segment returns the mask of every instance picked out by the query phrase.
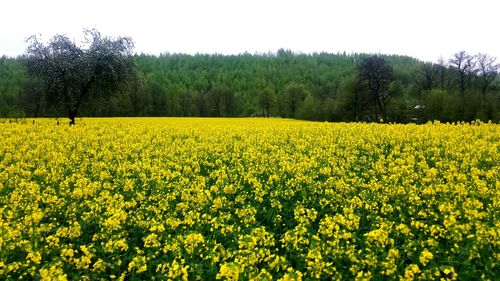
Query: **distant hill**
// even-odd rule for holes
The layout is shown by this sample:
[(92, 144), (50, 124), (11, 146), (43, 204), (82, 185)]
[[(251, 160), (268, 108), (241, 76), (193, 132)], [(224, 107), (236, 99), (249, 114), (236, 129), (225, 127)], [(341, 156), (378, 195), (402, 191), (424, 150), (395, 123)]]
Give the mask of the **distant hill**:
[[(113, 93), (107, 100), (85, 100), (80, 113), (84, 116), (211, 116), (276, 116), (326, 121), (350, 121), (375, 120), (369, 94), (357, 81), (357, 68), (361, 61), (372, 54), (297, 54), (281, 49), (276, 53), (270, 54), (212, 55), (202, 54), (198, 55), (168, 54), (157, 56), (140, 54), (134, 57), (141, 79), (140, 83), (123, 93)], [(477, 73), (470, 73), (466, 95), (457, 88), (457, 74), (453, 67), (426, 63), (407, 56), (380, 55), (393, 68), (394, 80), (389, 87), (392, 97), (388, 107), (388, 121), (401, 122), (422, 122), (433, 119), (447, 121), (483, 119), (499, 120), (499, 91), (498, 82), (493, 83), (485, 96), (479, 92), (481, 80)], [(55, 116), (59, 112), (35, 97), (41, 93), (34, 82), (24, 74), (23, 57), (15, 58), (1, 57), (0, 62), (0, 117), (27, 116)], [(425, 76), (427, 69), (432, 77)]]

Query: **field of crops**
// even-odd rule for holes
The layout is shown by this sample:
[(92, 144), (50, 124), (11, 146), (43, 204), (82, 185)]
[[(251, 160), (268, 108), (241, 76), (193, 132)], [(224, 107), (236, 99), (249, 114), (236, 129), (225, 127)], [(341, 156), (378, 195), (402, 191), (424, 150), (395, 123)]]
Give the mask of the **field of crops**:
[(379, 279), (496, 279), (500, 273), (500, 124), (444, 124), (404, 125), (316, 123), (290, 120), (240, 119), (145, 119), (78, 119), (76, 126), (59, 125), (53, 120), (38, 120), (34, 123), (0, 123), (0, 279), (122, 279), (240, 280)]

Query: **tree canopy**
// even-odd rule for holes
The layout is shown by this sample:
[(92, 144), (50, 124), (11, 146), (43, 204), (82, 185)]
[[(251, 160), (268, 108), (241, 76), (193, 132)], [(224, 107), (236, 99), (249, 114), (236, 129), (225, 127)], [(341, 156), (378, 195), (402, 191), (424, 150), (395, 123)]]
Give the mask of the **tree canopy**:
[[(51, 71), (25, 71), (24, 67), (35, 58), (45, 58), (41, 55), (12, 58), (0, 57), (0, 117), (32, 116), (61, 117), (77, 109), (79, 116), (198, 116), (207, 117), (266, 116), (296, 118), (323, 121), (377, 121), (381, 117), (387, 122), (424, 122), (437, 119), (445, 122), (481, 120), (500, 121), (500, 86), (496, 59), (485, 54), (472, 55), (459, 52), (449, 60), (443, 58), (439, 63), (422, 62), (411, 57), (361, 54), (330, 54), (326, 53), (298, 54), (285, 50), (266, 54), (206, 55), (163, 54), (159, 56), (140, 54), (130, 56), (132, 42), (125, 39), (118, 42), (115, 50), (127, 50), (110, 52), (121, 56), (109, 56), (107, 60), (99, 60), (97, 55), (107, 52), (90, 52), (92, 44), (87, 43), (81, 48), (63, 36), (55, 40), (70, 51), (54, 50), (48, 45), (40, 44), (47, 53), (48, 61), (65, 62), (58, 67), (44, 62), (32, 69), (47, 69)], [(379, 93), (370, 88), (369, 72), (361, 71), (371, 65), (382, 65), (381, 73), (392, 74), (382, 77)], [(457, 66), (456, 57), (466, 57), (470, 66), (465, 69), (462, 62)], [(98, 42), (109, 40), (102, 46), (109, 46), (118, 40), (100, 36)], [(64, 98), (64, 85), (68, 85), (68, 100)], [(71, 75), (65, 72), (68, 68), (78, 70)], [(69, 60), (70, 56), (78, 59)]]
[(75, 118), (84, 99), (94, 99), (116, 92), (135, 78), (135, 67), (131, 52), (134, 44), (130, 38), (122, 37), (114, 39), (102, 36), (97, 30), (86, 30), (85, 35), (86, 39), (83, 47), (79, 46), (64, 35), (55, 35), (46, 46), (33, 35), (29, 40), (26, 59), (27, 72), (37, 80), (42, 86), (47, 104), (56, 110), (62, 109), (66, 111), (71, 125), (75, 123)]
[(388, 65), (386, 61), (383, 57), (374, 55), (367, 58), (364, 58), (358, 67), (358, 79), (360, 84), (367, 87), (371, 93), (369, 100), (373, 100), (373, 107), (375, 108), (375, 112), (374, 116), (376, 121), (378, 118), (386, 119), (386, 109), (389, 103), (392, 98), (392, 94), (389, 90), (390, 83), (394, 80), (392, 67)]

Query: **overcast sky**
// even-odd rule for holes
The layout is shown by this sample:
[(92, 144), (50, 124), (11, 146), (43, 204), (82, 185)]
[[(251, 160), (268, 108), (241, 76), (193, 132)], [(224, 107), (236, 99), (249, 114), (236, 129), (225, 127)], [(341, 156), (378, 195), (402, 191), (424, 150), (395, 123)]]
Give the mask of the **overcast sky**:
[(342, 1), (310, 0), (299, 1), (287, 0), (188, 0), (163, 1), (145, 0), (139, 1), (111, 0), (0, 0), (0, 54), (12, 56), (24, 53), (26, 46), (25, 39), (32, 34), (40, 34), (45, 40), (56, 34), (65, 34), (80, 42), (83, 28), (97, 28), (104, 35), (122, 35), (132, 37), (136, 46), (135, 51), (154, 54), (165, 53), (214, 53), (231, 54), (276, 51), (280, 48), (306, 53), (319, 52), (363, 52), (408, 55), (429, 61), (436, 61), (441, 55), (446, 59), (461, 49), (473, 54), (480, 52), (487, 53), (500, 59), (500, 0), (346, 0)]

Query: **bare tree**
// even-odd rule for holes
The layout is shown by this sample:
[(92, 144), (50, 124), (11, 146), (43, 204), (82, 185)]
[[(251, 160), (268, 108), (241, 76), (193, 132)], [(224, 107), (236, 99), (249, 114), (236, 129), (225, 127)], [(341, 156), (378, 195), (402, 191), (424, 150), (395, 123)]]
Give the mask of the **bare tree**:
[(441, 90), (444, 90), (445, 76), (446, 69), (446, 65), (442, 56), (438, 60), (438, 65), (437, 67), (439, 71), (439, 78), (440, 86)]
[(465, 88), (466, 78), (468, 73), (472, 67), (471, 63), (473, 62), (472, 57), (464, 51), (461, 51), (457, 53), (449, 60), (450, 65), (456, 69), (458, 71), (460, 80), (460, 90), (462, 94), (465, 92)]
[(431, 91), (436, 83), (439, 74), (439, 70), (437, 66), (431, 63), (427, 63), (423, 64), (419, 72), (420, 76), (418, 81), (424, 91)]
[(472, 82), (476, 79), (477, 75), (476, 64), (475, 58), (474, 56), (470, 56), (467, 58), (466, 65), (468, 65), (468, 66), (465, 71), (466, 71), (466, 77), (465, 75), (467, 85), (467, 89), (472, 89)]
[(481, 80), (481, 85), (482, 95), (486, 94), (488, 88), (497, 77), (500, 66), (499, 64), (496, 64), (496, 58), (483, 53), (479, 53), (476, 57), (477, 63), (477, 73)]
[(387, 64), (384, 58), (379, 56), (371, 56), (363, 60), (358, 67), (358, 81), (367, 86), (371, 92), (373, 101), (376, 111), (377, 119), (379, 114), (381, 114), (383, 119), (386, 120), (386, 108), (392, 97), (391, 91), (388, 91), (390, 83), (394, 80), (391, 66)]

